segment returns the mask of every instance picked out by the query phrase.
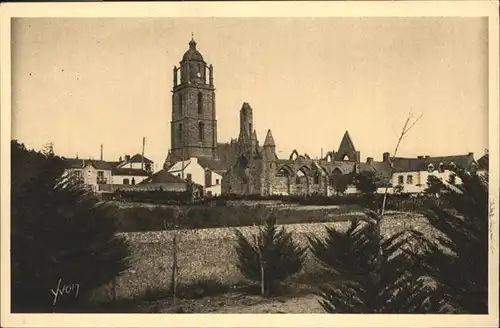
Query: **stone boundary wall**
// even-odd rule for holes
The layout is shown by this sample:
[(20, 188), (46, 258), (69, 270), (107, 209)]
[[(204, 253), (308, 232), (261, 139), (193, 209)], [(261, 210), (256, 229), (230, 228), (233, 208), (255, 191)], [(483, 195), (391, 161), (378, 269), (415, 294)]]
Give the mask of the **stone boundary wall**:
[[(235, 265), (236, 257), (234, 250), (234, 229), (239, 229), (244, 235), (249, 236), (257, 231), (256, 225), (251, 227), (203, 229), (179, 231), (178, 247), (179, 282), (185, 284), (207, 279), (217, 280), (222, 282), (235, 284), (243, 281), (244, 277), (240, 274)], [(169, 288), (172, 264), (172, 241), (173, 231), (149, 231), (147, 232), (121, 233), (131, 244), (134, 263), (131, 269), (115, 280), (114, 291), (116, 299), (137, 297), (149, 290), (165, 290)], [(391, 235), (405, 228), (413, 228), (431, 235), (435, 235), (437, 231), (430, 227), (426, 218), (414, 214), (400, 214), (402, 215), (385, 218), (382, 224), (383, 235)], [(308, 246), (306, 235), (313, 234), (319, 236), (325, 236), (325, 227), (332, 226), (343, 231), (348, 228), (350, 222), (335, 222), (333, 223), (315, 223), (282, 225), (286, 229), (294, 233), (294, 239), (302, 245)], [(308, 254), (305, 266), (300, 275), (314, 272), (318, 269), (318, 265), (310, 253)]]

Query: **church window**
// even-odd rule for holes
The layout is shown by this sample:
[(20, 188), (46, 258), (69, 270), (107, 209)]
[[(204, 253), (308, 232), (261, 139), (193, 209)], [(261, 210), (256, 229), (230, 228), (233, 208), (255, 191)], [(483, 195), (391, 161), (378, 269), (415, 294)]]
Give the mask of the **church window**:
[(314, 176), (314, 184), (319, 184), (320, 177), (319, 173), (316, 173)]
[(400, 184), (400, 185), (404, 183), (404, 177), (403, 175), (399, 175), (398, 178), (398, 184)]
[(433, 164), (429, 164), (428, 167), (428, 172), (431, 173), (434, 171), (434, 165)]
[(413, 184), (413, 177), (412, 175), (408, 175), (407, 178), (407, 184), (411, 184), (409, 185)]
[(202, 114), (203, 110), (203, 94), (204, 93), (200, 92), (198, 94), (198, 114)]
[(204, 124), (205, 123), (201, 122), (199, 124), (199, 141), (202, 142), (204, 141)]

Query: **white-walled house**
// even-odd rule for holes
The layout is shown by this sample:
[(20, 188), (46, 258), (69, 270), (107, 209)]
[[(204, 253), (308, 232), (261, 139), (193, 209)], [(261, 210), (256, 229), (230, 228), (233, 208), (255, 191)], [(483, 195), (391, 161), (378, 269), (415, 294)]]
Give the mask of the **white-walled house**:
[(145, 180), (152, 175), (148, 172), (139, 168), (115, 168), (111, 170), (112, 174), (112, 179), (111, 183), (115, 185), (133, 185), (138, 184)]
[(67, 167), (65, 170), (65, 175), (71, 178), (74, 182), (83, 184), (94, 191), (98, 191), (100, 185), (110, 184), (112, 179), (111, 167), (109, 163), (100, 160), (70, 159), (63, 159), (67, 162)]
[(140, 154), (136, 154), (132, 156), (129, 155), (125, 155), (124, 159), (119, 161), (115, 168), (117, 168), (122, 169), (120, 168), (133, 169), (141, 169), (146, 171), (147, 172), (153, 173), (154, 167), (154, 162), (148, 158), (144, 157)]
[(427, 187), (428, 177), (432, 175), (439, 179), (445, 184), (460, 184), (461, 180), (455, 175), (454, 170), (459, 169), (463, 169), (467, 171), (474, 172), (478, 170), (478, 165), (473, 156), (473, 152), (463, 155), (433, 157), (427, 156), (419, 156), (416, 158), (403, 158), (399, 157), (394, 159), (394, 171), (391, 182), (393, 187), (400, 186), (402, 193), (423, 193)]
[(193, 157), (187, 160), (175, 163), (167, 169), (168, 172), (177, 177), (185, 180), (193, 182), (204, 187), (204, 193), (209, 196), (216, 196), (221, 195), (221, 186), (222, 176), (226, 169), (219, 167), (221, 165), (216, 161), (206, 158), (197, 158)]

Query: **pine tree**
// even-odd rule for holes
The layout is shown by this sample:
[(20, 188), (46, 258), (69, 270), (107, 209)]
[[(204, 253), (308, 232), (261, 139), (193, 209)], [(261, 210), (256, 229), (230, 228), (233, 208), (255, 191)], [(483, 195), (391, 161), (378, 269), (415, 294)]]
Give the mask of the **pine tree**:
[(280, 282), (284, 281), (289, 276), (299, 272), (302, 268), (304, 262), (306, 247), (300, 247), (297, 243), (293, 241), (291, 233), (286, 231), (283, 227), (277, 228), (275, 217), (270, 217), (266, 222), (264, 228), (252, 236), (253, 242), (246, 238), (239, 230), (234, 230), (237, 240), (235, 248), (237, 255), (237, 266), (241, 273), (247, 278), (252, 281), (257, 281), (261, 283), (261, 292), (262, 296), (271, 296), (281, 294)]
[[(62, 159), (54, 155), (51, 151), (43, 153), (29, 150), (14, 140), (11, 145), (12, 157), (11, 231), (11, 295), (12, 312), (39, 312), (76, 311), (83, 305), (94, 288), (99, 287), (110, 281), (129, 267), (129, 249), (125, 241), (115, 235), (117, 231), (108, 206), (92, 195), (71, 185), (62, 178), (64, 166)], [(57, 291), (58, 284), (62, 288), (66, 286), (73, 286), (71, 295), (54, 295), (50, 290)]]
[[(330, 283), (319, 287), (319, 302), (326, 311), (332, 313), (390, 313), (427, 312), (429, 300), (425, 292), (428, 288), (423, 280), (410, 274), (409, 270), (413, 264), (405, 252), (401, 252), (401, 248), (407, 247), (406, 235), (404, 231), (387, 238), (381, 238), (379, 222), (375, 220), (352, 220), (349, 228), (342, 232), (331, 227), (327, 228), (327, 237), (323, 240), (315, 236), (308, 236), (312, 252), (317, 260), (331, 272), (332, 278)], [(371, 213), (375, 219), (377, 213)]]
[(420, 264), (420, 274), (430, 276), (437, 285), (436, 296), (441, 299), (439, 312), (448, 312), (472, 314), (488, 314), (488, 244), (489, 238), (488, 231), (490, 220), (489, 211), (488, 184), (488, 174), (483, 175), (467, 173), (463, 171), (457, 171), (457, 177), (463, 182), (452, 187), (445, 186), (448, 192), (442, 196), (451, 206), (447, 208), (432, 207), (426, 214), (430, 224), (443, 235), (433, 240), (419, 232), (413, 231), (414, 235), (425, 245), (421, 254), (417, 254), (415, 261)]

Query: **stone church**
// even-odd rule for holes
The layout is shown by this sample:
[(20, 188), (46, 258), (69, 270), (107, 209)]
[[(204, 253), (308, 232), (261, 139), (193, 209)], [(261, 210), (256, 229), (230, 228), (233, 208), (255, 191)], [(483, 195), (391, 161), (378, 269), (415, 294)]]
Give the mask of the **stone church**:
[(382, 162), (375, 162), (372, 158), (368, 158), (365, 164), (360, 162), (360, 153), (356, 149), (347, 130), (344, 135), (337, 151), (329, 151), (323, 158), (313, 159), (306, 154), (299, 154), (295, 149), (288, 159), (279, 159), (276, 152), (276, 144), (271, 131), (268, 130), (264, 143), (260, 144), (254, 127), (253, 110), (249, 104), (244, 102), (240, 110), (240, 129), (238, 137), (227, 143), (219, 143), (217, 139), (217, 128), (214, 76), (214, 67), (206, 63), (196, 44), (193, 38), (189, 43), (189, 48), (183, 56), (178, 67), (174, 65), (173, 74), (171, 136), (171, 146), (165, 162), (165, 170), (177, 163), (194, 157), (205, 170), (222, 173), (222, 194), (252, 194), (269, 195), (273, 194), (300, 195), (318, 194), (327, 195), (333, 194), (333, 181), (336, 176), (355, 173), (366, 170), (375, 171), (389, 181), (388, 153), (384, 153)]

